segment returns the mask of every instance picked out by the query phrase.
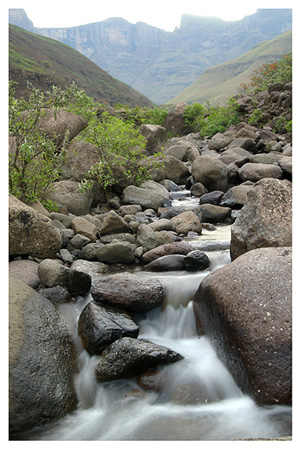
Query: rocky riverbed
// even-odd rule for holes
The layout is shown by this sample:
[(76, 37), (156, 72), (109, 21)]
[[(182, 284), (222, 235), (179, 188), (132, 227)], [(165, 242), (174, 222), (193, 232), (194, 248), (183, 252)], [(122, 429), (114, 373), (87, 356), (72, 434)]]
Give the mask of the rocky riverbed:
[[(10, 300), (10, 431), (12, 439), (32, 429), (56, 421), (80, 406), (74, 380), (81, 368), (77, 357), (79, 344), (89, 356), (97, 358), (95, 381), (99, 383), (137, 377), (148, 371), (170, 364), (180, 366), (186, 355), (175, 349), (139, 336), (139, 321), (141, 316), (166, 307), (167, 290), (159, 275), (167, 273), (191, 275), (204, 273), (190, 300), (199, 335), (208, 336), (217, 353), (242, 393), (265, 405), (291, 405), (291, 333), (292, 275), (291, 264), (292, 228), (292, 147), (290, 135), (278, 135), (270, 129), (259, 129), (242, 123), (221, 134), (203, 140), (196, 134), (170, 139), (165, 148), (164, 167), (152, 173), (152, 179), (139, 187), (129, 185), (105, 204), (99, 202), (93, 193), (83, 194), (78, 191), (78, 180), (84, 171), (78, 160), (71, 174), (56, 183), (51, 198), (58, 203), (59, 211), (50, 213), (40, 205), (27, 205), (10, 195), (9, 204)], [(78, 317), (78, 338), (75, 342), (64, 316), (60, 312), (60, 304), (73, 304), (86, 295), (92, 296)], [(213, 254), (216, 250), (230, 253), (229, 263), (213, 272)], [(228, 240), (213, 238), (214, 234), (230, 226), (231, 232)], [(82, 144), (83, 158), (77, 141), (81, 163), (86, 163), (91, 147)], [(151, 142), (156, 145), (155, 134), (162, 130), (151, 127)]]

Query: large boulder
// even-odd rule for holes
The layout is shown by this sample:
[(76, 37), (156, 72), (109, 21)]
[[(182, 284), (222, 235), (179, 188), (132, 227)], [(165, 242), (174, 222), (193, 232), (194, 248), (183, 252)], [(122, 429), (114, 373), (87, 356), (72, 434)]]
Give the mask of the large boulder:
[(73, 380), (77, 371), (76, 354), (73, 343), (63, 319), (53, 304), (18, 279), (10, 277), (9, 290), (9, 388), (10, 410), (10, 439), (17, 439), (21, 433), (56, 420), (62, 417), (76, 408), (77, 402)]
[(39, 265), (38, 269), (38, 273), (41, 285), (41, 286), (46, 287), (51, 287), (60, 286), (65, 288), (73, 295), (78, 295), (87, 293), (90, 289), (91, 285), (91, 277), (89, 274), (71, 269), (51, 259), (44, 259)]
[(129, 264), (135, 262), (135, 253), (136, 245), (130, 243), (126, 241), (114, 241), (111, 243), (107, 244), (100, 247), (96, 250), (96, 254), (97, 260), (104, 263), (113, 264), (117, 263), (122, 264)]
[(9, 252), (10, 256), (20, 256), (25, 255), (40, 258), (55, 257), (62, 245), (62, 237), (60, 232), (52, 223), (51, 219), (37, 212), (31, 207), (26, 205), (12, 195), (9, 195)]
[(73, 181), (69, 180), (64, 180), (53, 183), (52, 191), (48, 193), (47, 197), (51, 200), (64, 207), (70, 213), (76, 215), (84, 215), (89, 213), (94, 197), (93, 192), (89, 191), (85, 193), (80, 193), (78, 186), (78, 182)]
[(152, 368), (162, 365), (173, 363), (183, 358), (180, 354), (165, 347), (158, 345), (146, 340), (140, 340), (128, 337), (124, 337), (111, 344), (102, 354), (99, 362), (95, 369), (95, 374), (96, 378), (100, 383), (117, 379), (134, 377)]
[(164, 150), (164, 154), (169, 155), (171, 155), (176, 158), (184, 162), (190, 161), (194, 161), (199, 155), (199, 152), (195, 145), (190, 142), (181, 140), (183, 141), (178, 141), (175, 145), (171, 145), (171, 146)]
[(224, 192), (227, 190), (228, 184), (228, 168), (219, 158), (203, 155), (195, 159), (192, 165), (192, 174), (195, 182), (199, 182), (203, 184), (209, 191), (220, 190)]
[(277, 165), (272, 164), (256, 163), (252, 163), (250, 162), (245, 164), (238, 170), (238, 174), (240, 178), (244, 181), (249, 181), (256, 182), (264, 178), (275, 178), (277, 179), (282, 178), (282, 172), (281, 168)]
[(83, 310), (80, 315), (78, 323), (78, 334), (80, 335), (83, 346), (91, 355), (100, 354), (103, 350), (103, 349), (116, 340), (123, 337), (137, 337), (139, 333), (139, 327), (126, 312), (114, 307), (100, 305), (91, 300)]
[(186, 164), (180, 160), (170, 154), (162, 156), (153, 156), (148, 158), (154, 165), (157, 164), (158, 166), (154, 171), (150, 169), (150, 173), (153, 180), (160, 182), (165, 179), (171, 180), (176, 184), (181, 185), (185, 184), (187, 180), (190, 175), (190, 172)]
[(246, 204), (242, 209), (231, 230), (231, 238), (230, 251), (232, 260), (245, 252), (256, 248), (265, 247), (292, 246), (292, 183), (286, 180), (268, 179), (263, 179), (258, 182), (249, 190)]
[(121, 199), (122, 204), (140, 205), (144, 209), (148, 209), (150, 208), (156, 210), (160, 207), (164, 205), (164, 200), (165, 200), (163, 195), (152, 190), (138, 187), (131, 185), (124, 189)]
[(31, 260), (26, 260), (20, 259), (22, 260), (14, 260), (9, 263), (9, 273), (29, 286), (34, 289), (38, 288), (40, 283), (38, 275), (38, 268), (39, 264)]
[(164, 146), (166, 145), (167, 141), (167, 132), (166, 128), (158, 125), (145, 124), (140, 127), (140, 132), (146, 139), (146, 149), (150, 155), (161, 151)]
[(164, 289), (159, 280), (153, 279), (147, 276), (143, 276), (130, 273), (119, 273), (121, 274), (109, 275), (101, 278), (93, 283), (91, 290), (92, 297), (97, 302), (120, 307), (125, 310), (131, 312), (145, 312), (162, 305), (164, 298)]
[(249, 393), (261, 404), (291, 404), (292, 356), (291, 346), (292, 336), (292, 253), (291, 248), (261, 248), (249, 252), (241, 256), (233, 262), (207, 276), (202, 282), (194, 297), (194, 306), (199, 332), (210, 336), (219, 356), (230, 370), (237, 383), (244, 392)]
[(50, 109), (43, 109), (42, 114), (39, 118), (37, 123), (39, 130), (49, 136), (56, 144), (59, 149), (63, 143), (66, 137), (69, 142), (84, 129), (88, 126), (88, 121), (82, 117), (75, 115), (63, 110), (56, 112)]
[(186, 211), (174, 217), (170, 220), (176, 227), (176, 231), (178, 234), (182, 234), (186, 235), (191, 231), (201, 234), (202, 230), (202, 226), (200, 221), (196, 214), (194, 212), (190, 211)]
[(76, 140), (70, 144), (67, 149), (65, 161), (62, 167), (61, 179), (66, 179), (76, 181), (81, 181), (86, 177), (87, 173), (91, 166), (95, 164), (101, 160), (101, 154), (99, 149), (97, 146), (87, 142)]
[(188, 105), (184, 102), (180, 102), (176, 104), (176, 105), (168, 114), (165, 118), (163, 124), (163, 125), (167, 130), (169, 132), (182, 135), (186, 129), (186, 125), (184, 115), (185, 110), (187, 106)]

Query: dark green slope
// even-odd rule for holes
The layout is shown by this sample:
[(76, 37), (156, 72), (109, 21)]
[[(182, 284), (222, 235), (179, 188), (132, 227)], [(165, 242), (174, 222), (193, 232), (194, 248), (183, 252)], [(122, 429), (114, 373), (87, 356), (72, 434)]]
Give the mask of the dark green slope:
[(130, 106), (153, 106), (153, 103), (146, 97), (124, 83), (117, 80), (111, 76), (94, 63), (80, 53), (68, 46), (55, 40), (34, 34), (14, 25), (9, 25), (9, 79), (18, 82), (16, 92), (19, 97), (27, 94), (27, 81), (29, 81), (37, 88), (44, 90), (48, 89), (53, 84), (64, 88), (69, 86), (73, 82), (88, 95), (100, 102), (112, 105), (119, 103)]

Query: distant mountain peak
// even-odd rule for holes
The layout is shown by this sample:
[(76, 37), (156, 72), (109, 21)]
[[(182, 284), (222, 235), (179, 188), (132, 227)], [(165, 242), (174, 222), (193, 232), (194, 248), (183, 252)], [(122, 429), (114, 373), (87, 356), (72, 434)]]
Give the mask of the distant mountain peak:
[(34, 30), (34, 26), (33, 23), (28, 17), (25, 11), (26, 10), (19, 8), (21, 9), (9, 9), (9, 23), (13, 24), (27, 30), (32, 31)]

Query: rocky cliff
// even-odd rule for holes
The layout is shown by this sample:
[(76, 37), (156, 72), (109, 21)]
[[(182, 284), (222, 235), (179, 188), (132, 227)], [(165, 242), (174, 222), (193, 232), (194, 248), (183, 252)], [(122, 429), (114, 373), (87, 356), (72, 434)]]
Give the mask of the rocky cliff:
[(70, 28), (35, 29), (36, 33), (64, 42), (82, 53), (110, 74), (141, 92), (157, 104), (163, 104), (176, 95), (193, 82), (208, 68), (239, 56), (260, 42), (271, 39), (292, 28), (292, 9), (260, 9), (254, 14), (238, 21), (228, 22), (215, 18), (198, 17), (187, 15), (182, 16), (181, 26), (172, 32), (165, 31), (140, 22), (132, 24), (122, 18), (112, 18), (96, 23)]

